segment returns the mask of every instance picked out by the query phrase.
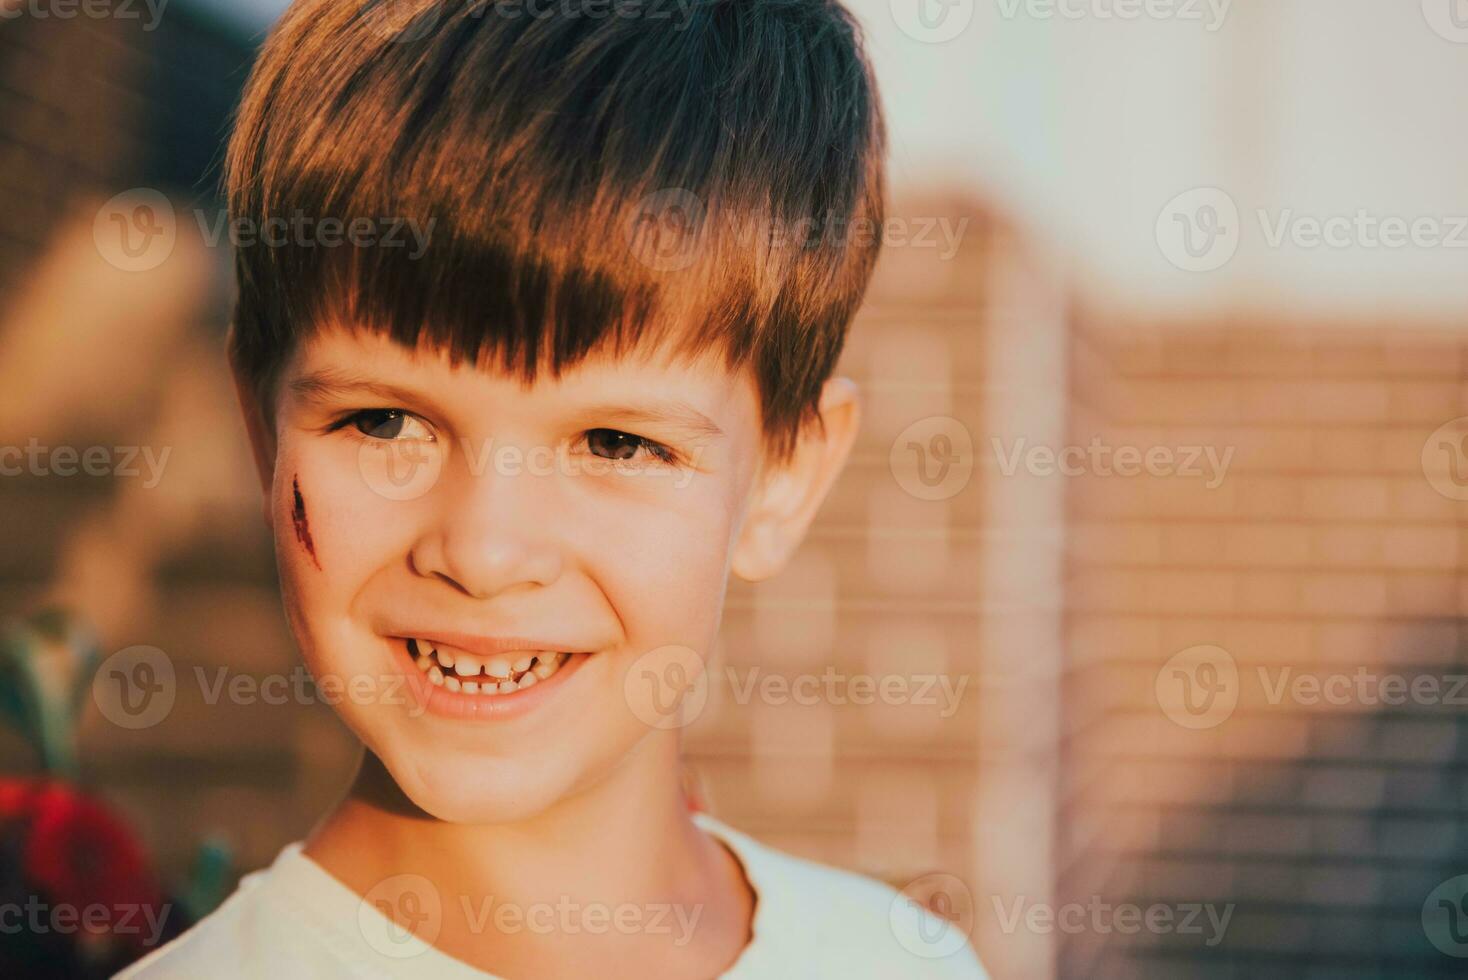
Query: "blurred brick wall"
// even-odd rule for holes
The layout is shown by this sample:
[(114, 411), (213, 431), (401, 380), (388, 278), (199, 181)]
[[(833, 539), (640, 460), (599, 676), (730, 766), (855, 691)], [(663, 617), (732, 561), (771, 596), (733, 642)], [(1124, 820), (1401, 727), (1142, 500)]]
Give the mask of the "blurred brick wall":
[[(768, 583), (732, 583), (711, 680), (709, 704), (690, 729), (690, 761), (715, 813), (779, 848), (883, 878), (900, 887), (939, 870), (972, 881), (979, 854), (973, 829), (982, 778), (980, 625), (984, 617), (985, 479), (972, 468), (972, 452), (938, 487), (924, 487), (905, 443), (983, 431), (993, 308), (993, 270), (1014, 248), (1013, 236), (972, 201), (940, 198), (902, 201), (890, 210), (894, 222), (920, 223), (941, 219), (962, 230), (957, 250), (888, 243), (839, 369), (858, 383), (863, 393), (863, 424), (853, 457), (790, 567)], [(804, 704), (765, 683), (812, 684), (823, 676), (834, 679)], [(854, 704), (865, 681), (904, 686)], [(959, 915), (971, 913), (962, 896), (945, 893)], [(949, 682), (948, 695), (922, 685)], [(938, 460), (925, 459), (936, 481)]]
[(1188, 476), (1081, 476), (1069, 488), (1060, 902), (1234, 903), (1232, 920), (1217, 946), (1168, 930), (1083, 930), (1063, 938), (1061, 976), (1245, 978), (1461, 975), (1429, 943), (1422, 907), (1436, 885), (1466, 870), (1463, 710), (1428, 696), (1389, 706), (1333, 680), (1331, 704), (1295, 679), (1349, 675), (1452, 678), (1465, 672), (1462, 640), (1464, 483), (1453, 483), (1451, 465), (1462, 462), (1462, 442), (1428, 437), (1468, 411), (1463, 340), (1384, 324), (1359, 329), (1220, 323), (1205, 328), (1150, 331), (1109, 324), (1072, 334), (1069, 442), (1143, 447), (1210, 446), (1235, 450), (1226, 478), (1214, 488)]

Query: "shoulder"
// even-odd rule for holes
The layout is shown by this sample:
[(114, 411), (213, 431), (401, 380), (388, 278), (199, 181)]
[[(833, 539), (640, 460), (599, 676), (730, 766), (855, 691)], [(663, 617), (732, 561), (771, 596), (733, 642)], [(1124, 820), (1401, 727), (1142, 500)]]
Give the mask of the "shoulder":
[(861, 875), (799, 858), (767, 846), (706, 816), (699, 816), (699, 824), (729, 847), (740, 861), (757, 895), (754, 939), (747, 964), (742, 959), (730, 976), (780, 976), (861, 978), (898, 976), (936, 980), (983, 980), (986, 976), (961, 926), (936, 916), (889, 885)]
[(270, 868), (247, 875), (233, 894), (220, 907), (177, 938), (116, 975), (115, 980), (196, 980), (201, 977), (223, 980), (277, 976), (307, 976), (324, 977), (362, 975), (345, 936), (339, 942), (333, 935), (333, 925), (322, 921), (320, 903), (314, 902), (308, 888), (299, 887), (315, 883), (291, 879), (299, 875), (299, 844), (288, 846)]

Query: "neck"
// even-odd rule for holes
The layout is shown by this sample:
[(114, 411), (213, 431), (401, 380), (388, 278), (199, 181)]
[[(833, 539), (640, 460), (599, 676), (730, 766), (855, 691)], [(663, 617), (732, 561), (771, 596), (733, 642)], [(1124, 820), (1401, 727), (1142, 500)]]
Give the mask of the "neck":
[(524, 821), (487, 825), (454, 824), (436, 819), (410, 802), (375, 755), (364, 752), (348, 795), (307, 839), (305, 854), (362, 896), (391, 876), (412, 872), (430, 879), (442, 899), (443, 929), (436, 944), (449, 954), (486, 968), (533, 962), (544, 971), (548, 958), (568, 952), (565, 942), (549, 947), (543, 935), (503, 935), (484, 927), (486, 914), (508, 904), (523, 909), (548, 903), (578, 906), (672, 906), (693, 911), (702, 922), (697, 939), (708, 939), (711, 964), (728, 964), (747, 940), (753, 897), (735, 858), (693, 824), (682, 790), (676, 738), (653, 736), (604, 779)]
[(468, 885), (471, 894), (494, 894), (507, 900), (542, 900), (546, 893), (593, 900), (599, 895), (649, 895), (679, 890), (685, 876), (708, 857), (707, 840), (691, 822), (681, 787), (675, 741), (648, 739), (633, 756), (597, 784), (566, 797), (524, 821), (488, 825), (447, 823), (422, 811), (403, 794), (378, 758), (364, 751), (348, 795), (309, 837), (305, 853), (324, 864), (340, 853), (354, 868), (351, 878), (361, 877), (364, 864), (375, 864), (383, 876), (406, 872), (422, 874), (441, 886)]

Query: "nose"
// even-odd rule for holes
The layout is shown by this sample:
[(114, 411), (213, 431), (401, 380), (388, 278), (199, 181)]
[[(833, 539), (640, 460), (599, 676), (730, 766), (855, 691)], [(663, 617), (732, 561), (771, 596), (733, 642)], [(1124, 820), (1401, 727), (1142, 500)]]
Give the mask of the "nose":
[(415, 542), (410, 554), (414, 569), (421, 575), (440, 578), (472, 598), (487, 598), (522, 589), (549, 586), (561, 576), (563, 565), (563, 552), (552, 531), (550, 492), (545, 480), (527, 473), (501, 474), (490, 468), (485, 473), (447, 472), (434, 493), (438, 505), (431, 524)]

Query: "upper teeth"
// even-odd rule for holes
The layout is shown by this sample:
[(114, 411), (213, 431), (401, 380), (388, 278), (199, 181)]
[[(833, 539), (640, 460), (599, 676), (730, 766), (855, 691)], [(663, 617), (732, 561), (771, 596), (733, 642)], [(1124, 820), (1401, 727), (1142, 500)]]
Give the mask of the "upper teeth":
[[(429, 641), (416, 639), (409, 644), (418, 670), (425, 672), (431, 683), (457, 691), (482, 694), (503, 694), (531, 686), (552, 676), (571, 654), (549, 651), (522, 651), (483, 657), (458, 650), (438, 646)], [(472, 680), (482, 674), (486, 677), (482, 682)]]

